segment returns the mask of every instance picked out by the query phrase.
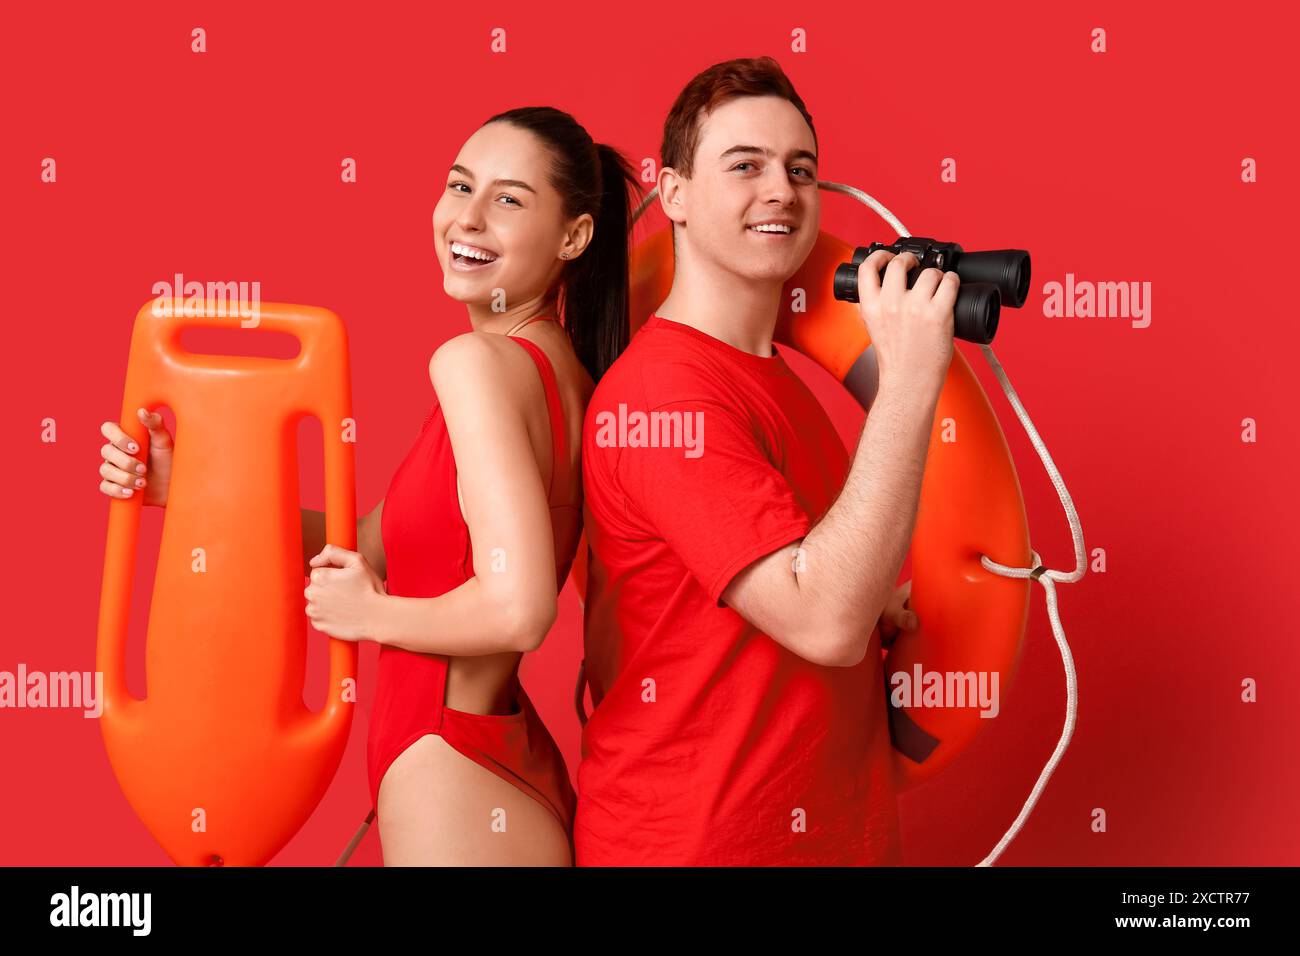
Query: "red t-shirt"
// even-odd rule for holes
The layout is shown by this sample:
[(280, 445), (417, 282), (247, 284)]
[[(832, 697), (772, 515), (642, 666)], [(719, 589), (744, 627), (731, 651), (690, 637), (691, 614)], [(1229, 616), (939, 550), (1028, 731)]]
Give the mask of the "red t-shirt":
[(801, 539), (833, 503), (848, 473), (849, 457), (825, 411), (779, 353), (764, 358), (740, 350), (691, 327), (653, 315), (602, 379), (587, 409), (582, 448), (586, 531), (591, 548), (585, 611), (585, 666), (595, 708), (583, 732), (575, 842), (578, 865), (844, 865), (901, 863), (879, 635), (862, 662), (850, 669), (816, 665), (789, 651), (721, 603), (721, 593), (734, 576), (757, 559)]

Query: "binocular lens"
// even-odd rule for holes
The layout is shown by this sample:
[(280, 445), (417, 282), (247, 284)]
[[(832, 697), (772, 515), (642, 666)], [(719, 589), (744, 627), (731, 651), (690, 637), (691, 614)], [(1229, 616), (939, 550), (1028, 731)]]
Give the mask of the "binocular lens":
[(857, 291), (857, 274), (860, 261), (855, 254), (855, 262), (838, 265), (834, 274), (833, 285), (833, 294), (835, 299), (850, 302), (859, 302)]
[(996, 286), (1009, 307), (1018, 308), (1022, 307), (1028, 295), (1030, 279), (1030, 257), (1026, 250), (998, 250), (996, 251), (968, 252), (962, 253), (957, 263), (956, 270), (963, 286), (967, 283), (989, 283)]
[(1000, 316), (1001, 296), (997, 287), (988, 283), (962, 284), (954, 309), (954, 334), (957, 338), (977, 344), (990, 344), (996, 333)]

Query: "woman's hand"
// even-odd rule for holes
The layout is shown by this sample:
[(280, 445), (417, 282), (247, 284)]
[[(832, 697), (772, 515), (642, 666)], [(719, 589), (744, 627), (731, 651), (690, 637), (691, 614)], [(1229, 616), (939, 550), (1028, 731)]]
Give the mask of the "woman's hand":
[(373, 638), (376, 597), (388, 594), (384, 583), (362, 554), (327, 544), (320, 553), (310, 559), (310, 583), (303, 593), (307, 600), (306, 613), (315, 629), (337, 639), (354, 641)]
[(886, 605), (877, 625), (880, 632), (882, 647), (890, 647), (902, 631), (915, 631), (919, 626), (919, 618), (908, 606), (912, 582), (910, 578), (895, 590)]
[(172, 466), (173, 442), (160, 414), (141, 408), (136, 411), (140, 421), (149, 431), (149, 445), (144, 463), (134, 456), (140, 451), (134, 440), (116, 422), (106, 421), (101, 424), (101, 434), (109, 441), (101, 449), (102, 460), (99, 470), (101, 492), (113, 498), (127, 498), (142, 490), (144, 505), (166, 506)]

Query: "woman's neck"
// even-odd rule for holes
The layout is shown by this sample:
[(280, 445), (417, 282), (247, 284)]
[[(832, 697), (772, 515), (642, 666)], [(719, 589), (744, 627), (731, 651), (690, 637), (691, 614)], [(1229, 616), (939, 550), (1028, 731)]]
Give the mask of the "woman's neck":
[(508, 334), (537, 317), (553, 317), (557, 315), (555, 295), (540, 295), (517, 305), (499, 310), (494, 310), (490, 304), (473, 303), (467, 306), (471, 326), (474, 331), (482, 331), (500, 334)]

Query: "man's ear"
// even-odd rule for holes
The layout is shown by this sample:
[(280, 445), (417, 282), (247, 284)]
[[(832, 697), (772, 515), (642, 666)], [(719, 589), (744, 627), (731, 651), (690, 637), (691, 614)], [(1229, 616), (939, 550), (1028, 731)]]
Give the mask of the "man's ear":
[(665, 166), (660, 169), (657, 179), (658, 196), (661, 208), (671, 222), (681, 225), (686, 224), (685, 194), (689, 181), (680, 175), (671, 167)]

